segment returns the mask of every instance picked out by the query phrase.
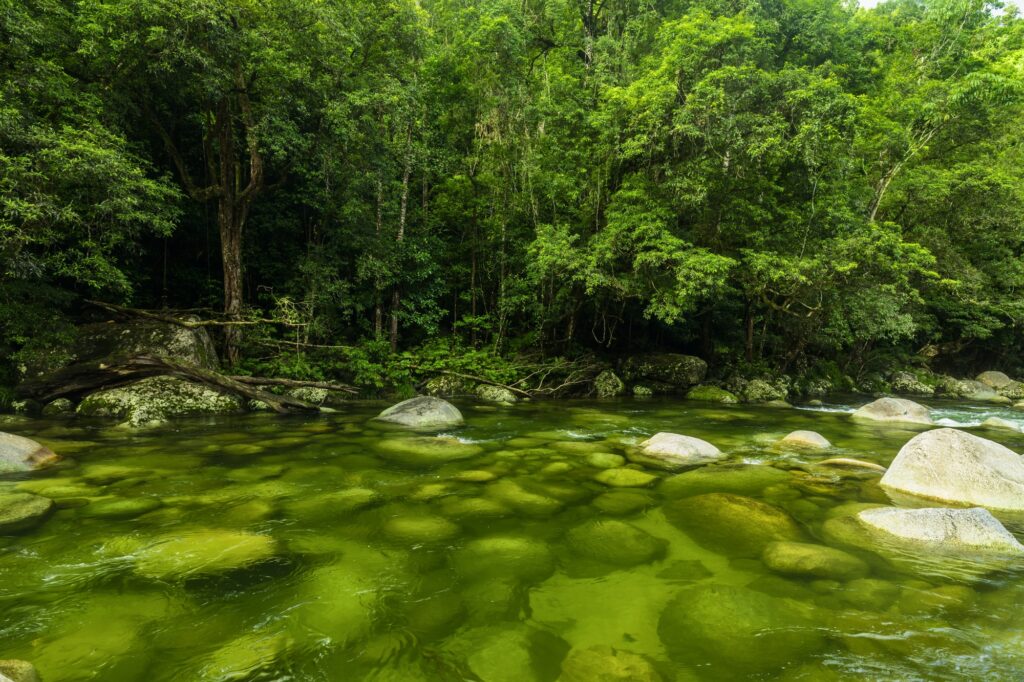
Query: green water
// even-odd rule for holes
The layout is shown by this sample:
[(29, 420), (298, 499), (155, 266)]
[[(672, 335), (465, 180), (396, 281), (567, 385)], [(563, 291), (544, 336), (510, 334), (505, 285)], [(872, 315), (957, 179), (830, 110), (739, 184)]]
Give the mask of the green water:
[[(844, 412), (745, 407), (712, 408), (676, 401), (538, 403), (496, 408), (462, 403), (466, 427), (424, 437), (369, 422), (380, 404), (307, 419), (254, 415), (132, 433), (101, 423), (7, 419), (0, 428), (35, 438), (76, 461), (56, 472), (0, 481), (0, 493), (20, 488), (55, 498), (60, 508), (38, 528), (0, 539), (0, 657), (32, 660), (46, 682), (66, 680), (447, 680), (554, 681), (596, 679), (594, 669), (636, 680), (947, 680), (1018, 680), (1024, 676), (1024, 578), (1007, 571), (968, 575), (909, 558), (895, 563), (863, 551), (859, 570), (839, 578), (775, 574), (761, 561), (758, 533), (770, 531), (758, 518), (706, 523), (693, 506), (703, 493), (728, 493), (770, 504), (804, 543), (821, 544), (824, 520), (853, 510), (849, 503), (887, 501), (875, 473), (815, 467), (824, 457), (854, 457), (886, 465), (918, 428), (855, 424)], [(642, 488), (610, 488), (594, 478), (620, 463), (631, 445), (660, 430), (708, 439), (730, 455), (723, 463), (679, 474), (647, 469), (656, 478)], [(793, 429), (816, 429), (836, 446), (826, 454), (781, 451), (773, 443)], [(969, 425), (1006, 410), (940, 405), (943, 423)], [(1021, 452), (1024, 434), (975, 431)]]

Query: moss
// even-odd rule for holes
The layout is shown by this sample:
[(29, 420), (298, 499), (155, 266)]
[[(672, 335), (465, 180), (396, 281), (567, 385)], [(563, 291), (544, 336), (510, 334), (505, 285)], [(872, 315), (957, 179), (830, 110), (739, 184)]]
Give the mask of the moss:
[(614, 397), (622, 395), (625, 391), (625, 383), (611, 370), (604, 370), (594, 379), (594, 386), (597, 397), (602, 398)]
[(690, 390), (686, 395), (687, 400), (691, 400), (720, 403), (725, 404), (734, 404), (739, 402), (738, 398), (730, 392), (718, 387), (707, 385), (699, 385)]
[(223, 394), (201, 385), (170, 377), (163, 376), (144, 379), (129, 385), (97, 392), (86, 397), (79, 405), (77, 411), (82, 416), (122, 418), (127, 426), (138, 427), (161, 423), (173, 417), (200, 414), (220, 414), (236, 412), (241, 409), (241, 401), (236, 397)]

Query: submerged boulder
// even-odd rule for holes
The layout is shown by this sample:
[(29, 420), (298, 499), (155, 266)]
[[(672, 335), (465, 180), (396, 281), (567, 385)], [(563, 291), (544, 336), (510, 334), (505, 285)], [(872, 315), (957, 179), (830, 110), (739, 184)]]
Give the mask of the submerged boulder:
[(803, 661), (825, 646), (826, 641), (821, 626), (812, 619), (810, 611), (798, 602), (771, 596), (745, 588), (714, 584), (699, 584), (683, 589), (665, 608), (659, 620), (658, 629), (660, 639), (674, 659), (685, 664), (698, 665), (708, 679), (730, 679), (775, 670), (788, 664)]
[(5, 432), (0, 432), (0, 473), (29, 471), (44, 467), (58, 461), (60, 457), (48, 448), (33, 440)]
[(628, 567), (650, 562), (664, 556), (668, 545), (667, 541), (655, 537), (631, 524), (613, 519), (593, 519), (571, 529), (565, 536), (566, 544), (573, 553), (582, 557), (621, 567)]
[(707, 372), (707, 363), (700, 358), (674, 353), (654, 353), (629, 357), (623, 364), (622, 369), (623, 376), (629, 381), (663, 386), (668, 389), (684, 389), (702, 382)]
[(663, 432), (655, 435), (640, 444), (640, 450), (629, 453), (631, 461), (661, 469), (672, 470), (703, 464), (720, 459), (724, 456), (718, 448), (704, 440), (679, 434)]
[(414, 467), (427, 467), (439, 465), (452, 461), (467, 459), (482, 453), (484, 448), (472, 443), (465, 443), (453, 437), (439, 436), (421, 436), (407, 437), (403, 433), (402, 437), (391, 437), (385, 438), (376, 443), (376, 447), (386, 459)]
[(723, 404), (735, 404), (739, 403), (739, 398), (727, 390), (715, 386), (707, 385), (700, 385), (691, 389), (686, 395), (686, 399), (689, 400), (718, 403)]
[(135, 572), (143, 577), (164, 581), (177, 581), (220, 574), (244, 568), (270, 560), (277, 554), (274, 539), (266, 535), (238, 531), (206, 529), (170, 534), (159, 538), (136, 552)]
[(627, 468), (614, 468), (603, 470), (594, 476), (594, 480), (607, 486), (617, 488), (632, 488), (645, 487), (657, 480), (657, 477), (646, 472)]
[(779, 441), (779, 444), (784, 446), (814, 449), (827, 449), (833, 446), (824, 436), (814, 431), (804, 430), (798, 430), (790, 433)]
[(560, 682), (662, 682), (662, 678), (650, 660), (639, 654), (605, 645), (598, 645), (584, 649), (573, 649), (562, 663)]
[(241, 411), (242, 401), (236, 396), (221, 393), (206, 386), (170, 376), (158, 376), (144, 379), (124, 386), (104, 390), (88, 395), (77, 407), (78, 414), (91, 417), (113, 417), (123, 420), (123, 426), (140, 427), (161, 424), (177, 416), (227, 414)]
[(492, 624), (460, 631), (445, 641), (443, 648), (447, 655), (460, 660), (473, 678), (490, 682), (520, 682), (534, 680), (553, 680), (558, 674), (558, 664), (570, 647), (555, 635), (531, 626), (517, 623)]
[(509, 580), (530, 583), (543, 581), (555, 571), (555, 560), (549, 548), (541, 541), (522, 535), (495, 535), (471, 540), (451, 555), (451, 564), (456, 573), (463, 579), (472, 580)]
[(785, 541), (769, 543), (762, 555), (762, 560), (768, 568), (783, 574), (844, 581), (865, 576), (869, 567), (860, 559), (844, 551), (823, 545)]
[(40, 679), (34, 666), (27, 661), (12, 659), (0, 660), (0, 682), (5, 682), (8, 680), (11, 682), (40, 682)]
[(461, 412), (454, 406), (442, 399), (431, 396), (420, 396), (401, 402), (382, 411), (375, 419), (382, 421), (415, 428), (442, 428), (462, 425), (464, 421)]
[(884, 397), (861, 407), (852, 414), (853, 419), (887, 422), (913, 423), (931, 425), (932, 422), (928, 408), (906, 399)]
[(901, 493), (944, 502), (979, 506), (997, 510), (1024, 511), (1024, 460), (1014, 452), (995, 442), (953, 428), (942, 428), (919, 434), (903, 446), (880, 481), (882, 488), (891, 493)]
[(884, 535), (889, 539), (910, 545), (923, 552), (936, 551), (946, 553), (992, 553), (1024, 556), (1024, 546), (989, 512), (983, 508), (959, 509), (939, 508), (905, 509), (890, 507), (862, 510), (855, 516), (860, 523), (870, 529)]
[(979, 425), (984, 428), (1002, 429), (1019, 432), (1021, 431), (1021, 427), (1014, 422), (998, 417), (990, 417)]
[(7, 534), (14, 533), (34, 527), (46, 519), (54, 509), (54, 503), (51, 499), (33, 494), (32, 493), (0, 493), (0, 534)]
[(761, 556), (767, 546), (774, 541), (801, 541), (806, 537), (799, 524), (782, 509), (751, 498), (725, 493), (710, 493), (672, 501), (664, 505), (663, 509), (666, 516), (671, 523), (685, 532), (701, 545), (728, 556), (757, 558)]
[(598, 374), (594, 381), (594, 386), (595, 392), (598, 398), (603, 398), (616, 397), (624, 394), (626, 388), (624, 383), (614, 371), (607, 369)]

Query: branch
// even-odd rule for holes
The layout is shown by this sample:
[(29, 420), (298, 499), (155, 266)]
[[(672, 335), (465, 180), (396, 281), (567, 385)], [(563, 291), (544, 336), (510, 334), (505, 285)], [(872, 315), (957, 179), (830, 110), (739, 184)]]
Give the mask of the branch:
[(206, 320), (188, 320), (168, 315), (87, 299), (85, 302), (113, 313), (155, 320), (178, 325), (188, 328), (250, 326), (262, 324), (279, 324), (292, 327), (306, 326), (306, 323), (293, 323), (271, 319), (237, 320), (232, 321)]
[(359, 390), (350, 386), (328, 382), (297, 380), (282, 378), (275, 378), (244, 376), (230, 376), (229, 378), (244, 384), (259, 385), (276, 385), (295, 388), (300, 387), (322, 388), (323, 389), (346, 392), (353, 394), (359, 394)]
[(448, 375), (480, 382), (486, 384), (503, 388), (527, 398), (531, 398), (534, 396), (529, 392), (512, 386), (489, 380), (479, 376), (467, 374), (446, 370), (437, 370), (437, 372), (444, 375)]
[(147, 116), (161, 139), (167, 152), (178, 171), (181, 180), (188, 194), (196, 201), (202, 202), (221, 195), (221, 188), (217, 185), (212, 185), (202, 188), (197, 187), (193, 181), (181, 155), (170, 136), (154, 114), (147, 105), (145, 109)]

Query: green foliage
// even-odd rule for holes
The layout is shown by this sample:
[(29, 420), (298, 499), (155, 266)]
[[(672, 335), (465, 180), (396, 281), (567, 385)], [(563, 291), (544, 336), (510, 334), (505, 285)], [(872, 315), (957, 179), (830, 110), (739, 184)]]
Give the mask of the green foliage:
[(3, 0), (0, 60), (11, 74), (0, 90), (0, 353), (17, 355), (39, 328), (59, 329), (62, 310), (82, 294), (191, 308), (220, 304), (218, 221), (225, 193), (242, 197), (252, 172), (262, 172), (266, 187), (243, 209), (246, 303), (253, 318), (274, 317), (280, 324), (246, 329), (245, 372), (343, 380), (390, 390), (414, 387), (433, 372), (463, 372), (502, 382), (516, 377), (513, 354), (573, 355), (589, 348), (620, 354), (651, 345), (712, 355), (719, 364), (778, 372), (832, 362), (855, 373), (929, 344), (947, 354), (971, 354), (994, 365), (1021, 355), (1024, 318), (1024, 140), (1024, 20), (980, 0), (891, 0), (869, 10), (838, 0), (751, 3), (513, 2), (505, 0), (199, 2)]

